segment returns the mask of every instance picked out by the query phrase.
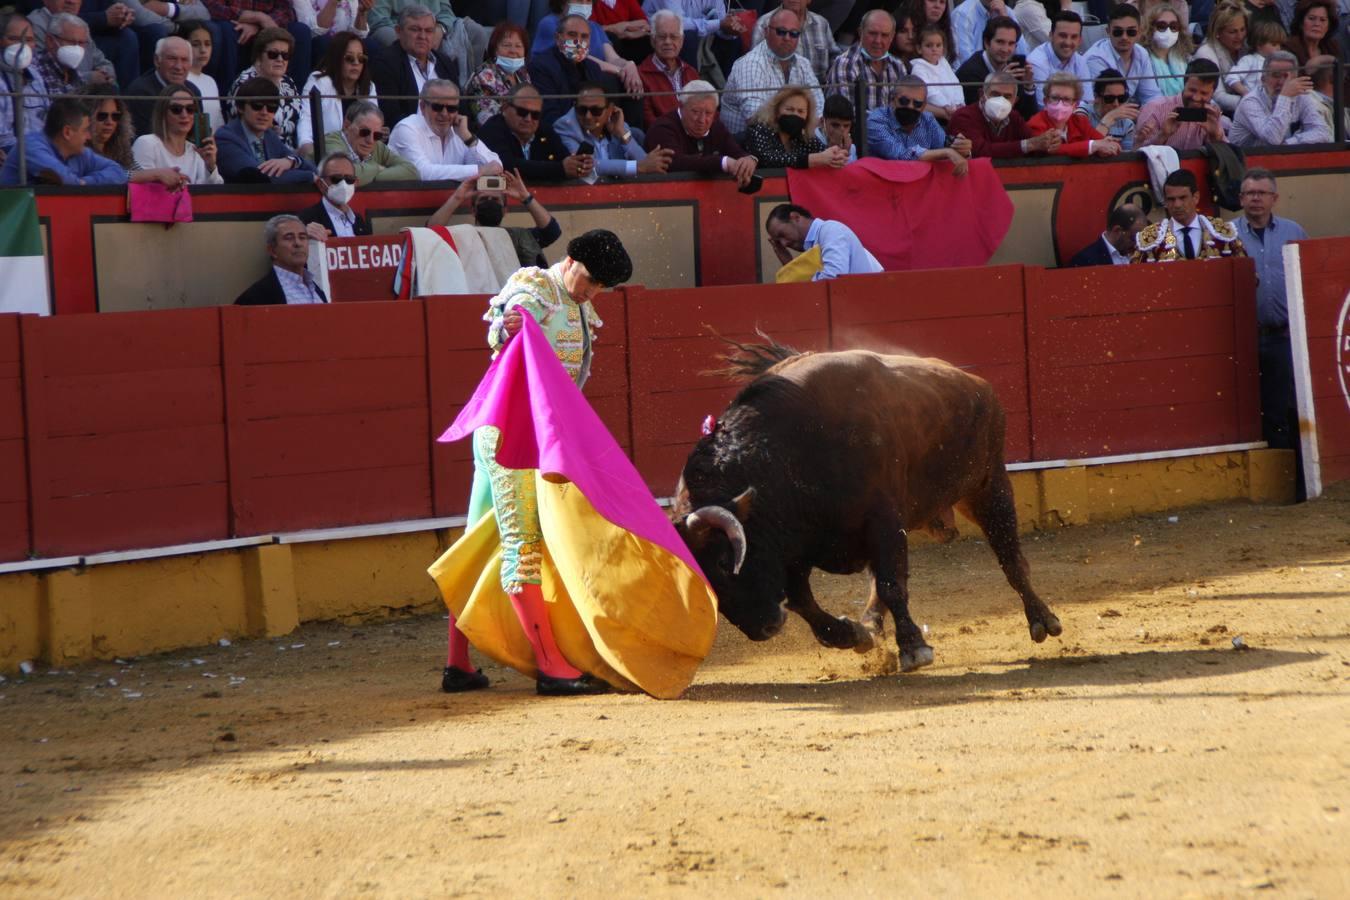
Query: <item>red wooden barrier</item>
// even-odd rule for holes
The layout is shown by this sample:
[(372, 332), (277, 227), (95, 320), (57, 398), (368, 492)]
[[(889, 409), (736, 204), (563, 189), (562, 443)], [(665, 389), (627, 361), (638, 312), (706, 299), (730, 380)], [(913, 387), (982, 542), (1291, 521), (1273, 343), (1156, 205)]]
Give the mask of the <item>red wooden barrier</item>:
[[(1302, 309), (1306, 326), (1307, 368), (1299, 378), (1301, 427), (1306, 442), (1311, 439), (1316, 441), (1317, 466), (1305, 465), (1305, 479), (1317, 479), (1308, 489), (1309, 497), (1317, 494), (1325, 486), (1350, 477), (1350, 238), (1332, 238), (1299, 242), (1297, 246), (1297, 268), (1292, 271), (1297, 289), (1290, 294), (1291, 319)], [(1297, 361), (1302, 349), (1295, 344), (1296, 372), (1300, 369)], [(1304, 459), (1308, 461), (1312, 447), (1303, 446)], [(1315, 431), (1308, 435), (1309, 419), (1315, 421)]]
[(28, 486), (20, 329), (20, 317), (16, 314), (0, 315), (0, 560), (20, 559), (28, 555), (31, 542), (29, 523), (29, 491)]
[(1032, 457), (1032, 439), (1028, 401), (1027, 358), (1022, 266), (917, 271), (841, 278), (829, 284), (833, 349), (863, 348), (886, 352), (902, 351), (943, 359), (991, 382), (1007, 415), (1006, 460), (1023, 461)]
[(335, 302), (362, 300), (388, 300), (394, 298), (393, 286), (394, 276), (402, 259), (404, 234), (393, 234), (343, 238), (333, 237), (326, 242), (325, 251), (331, 300)]
[(219, 313), (215, 308), (108, 316), (24, 317), (22, 321), (24, 380), (28, 434), (34, 552), (44, 556), (174, 544), (229, 536), (223, 402), (220, 373)]
[(1248, 260), (1165, 264), (1165, 279), (1157, 266), (1097, 267), (1052, 270), (1026, 269), (1026, 287), (1032, 421), (1036, 459), (1080, 458), (1260, 440), (1256, 353), (1254, 265)]
[(221, 310), (229, 429), (229, 459), (233, 529), (238, 535), (430, 517), (432, 513), (425, 312), (418, 303), (350, 303), (314, 310), (301, 307), (228, 307)]

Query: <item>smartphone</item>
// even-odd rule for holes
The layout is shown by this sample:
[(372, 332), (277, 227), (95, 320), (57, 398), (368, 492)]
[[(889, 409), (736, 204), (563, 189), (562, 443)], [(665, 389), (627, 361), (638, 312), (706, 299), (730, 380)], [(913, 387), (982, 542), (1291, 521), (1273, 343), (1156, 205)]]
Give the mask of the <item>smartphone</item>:
[(1025, 67), (1027, 64), (1027, 56), (1023, 54), (1014, 54), (1009, 61), (1010, 65)]
[(190, 140), (193, 145), (200, 147), (206, 138), (212, 137), (208, 115), (199, 111), (194, 116), (193, 126)]
[(1177, 110), (1177, 122), (1187, 122), (1202, 123), (1207, 121), (1208, 117), (1208, 112), (1205, 108), (1179, 107)]
[(763, 178), (758, 174), (753, 174), (745, 186), (738, 188), (739, 192), (745, 194), (755, 194), (761, 190), (763, 183)]
[(595, 149), (593, 143), (586, 141), (580, 144), (576, 152), (576, 155), (594, 155)]
[(506, 190), (506, 185), (504, 177), (499, 175), (485, 175), (477, 178), (475, 187), (478, 192), (502, 192)]

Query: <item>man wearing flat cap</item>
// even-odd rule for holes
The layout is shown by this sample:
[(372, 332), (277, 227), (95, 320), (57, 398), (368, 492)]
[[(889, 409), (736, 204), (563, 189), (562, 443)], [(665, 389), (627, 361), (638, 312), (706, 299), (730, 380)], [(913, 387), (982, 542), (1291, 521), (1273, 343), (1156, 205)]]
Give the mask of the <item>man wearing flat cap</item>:
[[(502, 545), (501, 583), (535, 653), (538, 692), (547, 696), (603, 693), (610, 686), (568, 663), (554, 639), (540, 583), (542, 543), (533, 471), (508, 469), (495, 461), (502, 434), (495, 426), (482, 426), (473, 432), (475, 473), (467, 520), (473, 525), (491, 509), (496, 517)], [(489, 322), (488, 343), (496, 355), (521, 328), (524, 312), (533, 316), (565, 369), (579, 388), (583, 387), (591, 368), (595, 332), (602, 324), (591, 303), (597, 293), (625, 282), (632, 274), (632, 263), (620, 240), (612, 231), (596, 229), (574, 238), (568, 245), (566, 258), (549, 268), (528, 267), (515, 272), (492, 300), (484, 320)], [(449, 629), (449, 651), (442, 682), (444, 692), (457, 692), (488, 687), (488, 679), (470, 662), (467, 638), (460, 632), (452, 614)]]

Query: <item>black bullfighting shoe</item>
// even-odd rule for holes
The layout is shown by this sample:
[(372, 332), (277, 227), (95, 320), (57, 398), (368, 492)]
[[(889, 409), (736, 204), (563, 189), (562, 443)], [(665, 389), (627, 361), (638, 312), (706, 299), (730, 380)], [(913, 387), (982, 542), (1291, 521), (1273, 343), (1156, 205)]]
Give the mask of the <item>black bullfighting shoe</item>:
[(456, 667), (448, 666), (443, 671), (443, 675), (441, 688), (443, 692), (454, 693), (483, 689), (490, 686), (490, 681), (482, 671), (466, 672)]
[(607, 693), (611, 691), (611, 687), (608, 683), (589, 674), (584, 674), (577, 678), (557, 678), (541, 674), (537, 677), (536, 688), (537, 694), (543, 696), (564, 696), (591, 695)]

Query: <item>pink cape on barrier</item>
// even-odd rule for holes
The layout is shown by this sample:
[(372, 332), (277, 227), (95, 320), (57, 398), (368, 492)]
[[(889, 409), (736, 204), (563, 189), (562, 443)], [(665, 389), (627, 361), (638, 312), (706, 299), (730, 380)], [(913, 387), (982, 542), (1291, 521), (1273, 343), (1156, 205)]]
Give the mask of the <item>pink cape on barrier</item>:
[(841, 169), (789, 169), (787, 173), (791, 201), (810, 210), (814, 216), (843, 222), (853, 230), (886, 271), (986, 265), (1009, 230), (1014, 207), (989, 159), (971, 159), (968, 173), (962, 177), (953, 176), (950, 164), (890, 161), (864, 158)]
[(491, 364), (478, 388), (452, 424), (437, 440), (447, 443), (470, 436), (476, 428), (492, 424), (503, 432), (496, 460), (507, 468), (538, 469), (543, 477), (558, 476), (574, 484), (604, 520), (672, 553), (706, 582), (700, 568), (632, 464), (557, 359), (547, 338), (532, 316), (524, 315), (522, 329)]

